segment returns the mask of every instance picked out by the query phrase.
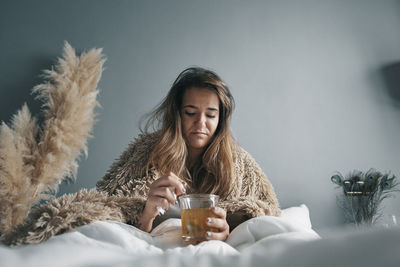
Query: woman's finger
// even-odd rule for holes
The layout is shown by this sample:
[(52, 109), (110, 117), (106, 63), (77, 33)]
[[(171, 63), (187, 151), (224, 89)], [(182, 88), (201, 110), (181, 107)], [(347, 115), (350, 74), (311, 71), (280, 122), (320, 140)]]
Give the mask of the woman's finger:
[(229, 233), (229, 226), (226, 221), (225, 219), (213, 218), (207, 218), (206, 222), (207, 226), (218, 229), (218, 232), (223, 232), (227, 230), (228, 230)]
[(176, 199), (176, 195), (173, 193), (169, 187), (155, 187), (157, 188), (152, 188), (151, 192), (149, 192), (149, 195), (160, 197), (167, 199), (169, 203), (174, 204), (175, 204)]
[(213, 213), (216, 217), (226, 219), (226, 211), (223, 209), (219, 207), (215, 207), (211, 208), (211, 209)]
[(206, 235), (206, 239), (209, 240), (218, 240), (225, 241), (227, 238), (229, 234), (229, 232), (207, 232)]
[(186, 193), (186, 188), (187, 184), (181, 179), (171, 172), (170, 172), (165, 175), (164, 175), (152, 183), (151, 187), (173, 187), (176, 195), (181, 195)]

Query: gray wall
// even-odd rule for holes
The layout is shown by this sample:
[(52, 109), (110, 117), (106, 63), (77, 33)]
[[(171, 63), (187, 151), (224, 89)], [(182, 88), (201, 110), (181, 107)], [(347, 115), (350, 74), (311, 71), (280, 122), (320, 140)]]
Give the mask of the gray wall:
[[(400, 2), (355, 0), (331, 1), (240, 1), (236, 0), (210, 1), (93, 1), (2, 1), (0, 6), (0, 120), (7, 121), (25, 101), (37, 115), (40, 105), (30, 93), (31, 87), (40, 82), (39, 71), (50, 67), (61, 54), (64, 39), (80, 52), (95, 47), (103, 47), (108, 58), (101, 82), (99, 120), (94, 129), (94, 138), (89, 143), (89, 158), (81, 160), (76, 183), (61, 185), (60, 193), (74, 192), (82, 187), (91, 188), (103, 175), (111, 164), (138, 133), (138, 123), (141, 116), (152, 109), (164, 97), (177, 74), (187, 66), (196, 65), (214, 69), (230, 86), (237, 103), (232, 126), (234, 135), (241, 145), (253, 155), (273, 183), (282, 207), (286, 207), (305, 203), (310, 207), (313, 225), (318, 229), (338, 225), (343, 221), (334, 199), (338, 191), (329, 180), (336, 170), (345, 173), (354, 169), (367, 170), (372, 167), (400, 175), (399, 157), (400, 153), (400, 81)], [(400, 214), (400, 196), (387, 202), (385, 211)]]

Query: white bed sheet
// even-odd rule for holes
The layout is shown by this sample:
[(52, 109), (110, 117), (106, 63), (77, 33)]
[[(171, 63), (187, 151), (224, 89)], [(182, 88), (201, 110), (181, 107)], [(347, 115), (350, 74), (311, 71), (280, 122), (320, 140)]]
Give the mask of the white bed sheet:
[(49, 267), (60, 266), (144, 266), (148, 267), (159, 266), (188, 266), (192, 267), (201, 266), (308, 266), (400, 266), (400, 232), (399, 228), (383, 229), (375, 229), (370, 231), (353, 233), (340, 233), (331, 237), (322, 239), (311, 227), (308, 216), (308, 210), (304, 205), (291, 210), (286, 210), (280, 218), (267, 216), (255, 218), (241, 224), (232, 232), (226, 242), (216, 241), (203, 242), (197, 245), (185, 245), (180, 237), (180, 219), (171, 219), (161, 224), (150, 234), (129, 225), (118, 222), (96, 222), (80, 227), (72, 232), (50, 238), (47, 242), (41, 244), (10, 248), (0, 245), (0, 266), (6, 267), (33, 266)]

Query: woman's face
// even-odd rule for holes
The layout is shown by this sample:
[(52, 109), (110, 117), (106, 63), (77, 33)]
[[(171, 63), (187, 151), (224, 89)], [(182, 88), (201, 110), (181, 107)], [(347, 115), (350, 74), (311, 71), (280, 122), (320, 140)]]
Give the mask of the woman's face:
[(202, 88), (190, 88), (184, 93), (182, 105), (182, 122), (183, 136), (188, 147), (189, 154), (196, 154), (201, 153), (210, 142), (217, 128), (219, 120), (219, 99), (216, 93), (210, 89)]

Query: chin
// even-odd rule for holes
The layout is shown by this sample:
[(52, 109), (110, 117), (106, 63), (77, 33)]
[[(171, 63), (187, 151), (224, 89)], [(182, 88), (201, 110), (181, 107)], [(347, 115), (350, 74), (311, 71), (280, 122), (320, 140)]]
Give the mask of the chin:
[(190, 144), (190, 147), (197, 149), (202, 149), (207, 145), (205, 144)]
[(193, 142), (191, 142), (189, 143), (190, 147), (197, 149), (202, 149), (207, 146), (207, 142), (200, 142), (197, 140)]

